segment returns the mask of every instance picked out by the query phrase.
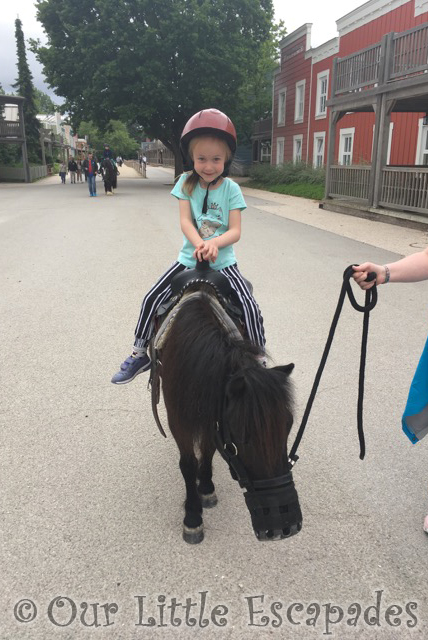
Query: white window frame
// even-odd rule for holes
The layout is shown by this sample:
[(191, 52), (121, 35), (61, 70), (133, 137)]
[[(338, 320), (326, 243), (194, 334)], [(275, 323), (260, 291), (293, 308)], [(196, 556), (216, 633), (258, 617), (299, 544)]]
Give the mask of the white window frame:
[(305, 101), (305, 88), (306, 80), (302, 80), (297, 82), (295, 86), (295, 106), (294, 123), (300, 123), (304, 121)]
[[(355, 131), (355, 127), (351, 127), (353, 128), (340, 129), (339, 146), (339, 152), (338, 163), (339, 165), (348, 166), (352, 164), (353, 156), (353, 151)], [(349, 151), (347, 149), (345, 152), (345, 139), (351, 136), (351, 147)], [(349, 162), (343, 162), (343, 158), (345, 153), (349, 158)]]
[[(317, 76), (317, 89), (315, 111), (315, 119), (322, 119), (327, 117), (327, 108), (326, 103), (328, 98), (329, 76), (330, 70), (326, 70), (318, 73)], [(321, 92), (324, 79), (326, 81), (325, 92)]]
[(279, 126), (283, 126), (285, 125), (286, 113), (286, 89), (284, 89), (278, 92), (278, 112), (277, 125)]
[[(277, 137), (276, 142), (276, 165), (279, 165), (284, 163), (284, 156), (285, 138), (283, 137)], [(279, 151), (282, 150), (281, 152)]]
[[(326, 132), (325, 131), (321, 132), (314, 132), (313, 157), (313, 168), (324, 167), (325, 151), (325, 140)], [(323, 142), (322, 149), (322, 155), (321, 164), (318, 165), (317, 162), (318, 155), (317, 142), (321, 138)]]
[[(424, 156), (428, 156), (428, 149), (424, 148), (428, 145), (428, 125), (424, 125), (424, 118), (419, 118), (419, 126), (417, 146), (416, 152), (415, 165), (424, 165)], [(427, 145), (424, 144), (424, 141), (427, 141)]]
[[(302, 162), (303, 155), (302, 150), (303, 152), (303, 134), (293, 135), (293, 163)], [(298, 143), (300, 143), (300, 159), (298, 156), (297, 151)]]
[(271, 144), (270, 139), (269, 141), (265, 141), (261, 142), (260, 147), (260, 162), (269, 162), (270, 164), (271, 156)]

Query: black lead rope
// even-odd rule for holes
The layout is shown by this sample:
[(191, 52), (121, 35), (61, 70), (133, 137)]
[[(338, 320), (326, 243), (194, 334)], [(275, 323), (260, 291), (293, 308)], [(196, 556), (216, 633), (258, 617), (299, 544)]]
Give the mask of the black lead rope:
[[(323, 354), (306, 407), (299, 430), (289, 456), (290, 461), (293, 466), (298, 459), (296, 452), (304, 432), (328, 356), (336, 328), (342, 309), (345, 297), (347, 294), (353, 308), (360, 312), (364, 313), (360, 361), (358, 394), (357, 413), (357, 423), (360, 448), (360, 460), (364, 459), (365, 453), (365, 443), (363, 427), (363, 412), (364, 382), (369, 316), (370, 312), (375, 306), (377, 302), (377, 291), (376, 284), (365, 292), (365, 305), (362, 306), (357, 303), (351, 287), (350, 280), (354, 272), (351, 264), (344, 272), (343, 277), (343, 282), (338, 302)], [(367, 280), (370, 281), (376, 279), (376, 274), (372, 272), (368, 274)]]

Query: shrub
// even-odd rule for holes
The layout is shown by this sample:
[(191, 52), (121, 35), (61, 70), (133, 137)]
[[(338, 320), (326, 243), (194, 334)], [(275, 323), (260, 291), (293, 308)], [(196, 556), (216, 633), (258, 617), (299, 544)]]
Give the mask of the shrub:
[(250, 170), (250, 176), (252, 180), (260, 185), (276, 185), (298, 183), (320, 185), (324, 185), (325, 181), (325, 168), (315, 168), (305, 163), (284, 163), (284, 164), (273, 166), (264, 164), (254, 165)]

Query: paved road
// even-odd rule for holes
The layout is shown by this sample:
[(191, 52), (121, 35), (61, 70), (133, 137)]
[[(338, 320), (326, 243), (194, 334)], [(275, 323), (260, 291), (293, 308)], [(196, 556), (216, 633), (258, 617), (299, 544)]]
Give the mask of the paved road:
[[(1, 351), (1, 504), (0, 639), (115, 638), (192, 639), (197, 629), (206, 638), (324, 638), (403, 638), (428, 637), (428, 608), (426, 602), (428, 540), (420, 526), (428, 508), (426, 443), (412, 447), (400, 431), (400, 420), (410, 380), (427, 333), (428, 283), (382, 287), (371, 322), (366, 379), (366, 461), (359, 461), (355, 413), (361, 316), (346, 306), (301, 449), (295, 477), (304, 516), (303, 532), (289, 541), (261, 544), (255, 539), (241, 492), (221, 460), (216, 460), (215, 475), (220, 505), (205, 516), (206, 536), (201, 546), (189, 547), (181, 539), (183, 487), (174, 441), (161, 439), (151, 413), (144, 376), (124, 388), (111, 385), (109, 379), (129, 350), (142, 294), (177, 253), (180, 242), (176, 204), (170, 196), (172, 171), (149, 167), (147, 181), (125, 168), (115, 197), (89, 198), (86, 185), (60, 185), (56, 177), (31, 185), (0, 185)], [(338, 296), (342, 271), (348, 264), (370, 258), (384, 263), (427, 244), (427, 234), (320, 211), (315, 203), (244, 189), (249, 207), (244, 216), (244, 235), (237, 250), (241, 269), (252, 282), (265, 318), (269, 350), (275, 363), (295, 362), (296, 420), (299, 424), (322, 351)], [(177, 607), (171, 623), (173, 598), (187, 606)]]

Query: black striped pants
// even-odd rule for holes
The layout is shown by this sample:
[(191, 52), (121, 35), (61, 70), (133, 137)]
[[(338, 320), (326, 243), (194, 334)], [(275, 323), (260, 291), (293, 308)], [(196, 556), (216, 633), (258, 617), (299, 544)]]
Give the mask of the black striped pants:
[[(146, 348), (152, 336), (154, 315), (159, 307), (171, 294), (171, 282), (174, 276), (188, 267), (176, 261), (158, 280), (149, 291), (144, 298), (135, 332), (135, 339), (134, 346), (139, 349)], [(247, 286), (236, 264), (219, 270), (229, 281), (232, 287), (238, 296), (243, 309), (245, 326), (250, 340), (264, 349), (265, 345), (265, 338), (263, 322), (259, 307)]]

